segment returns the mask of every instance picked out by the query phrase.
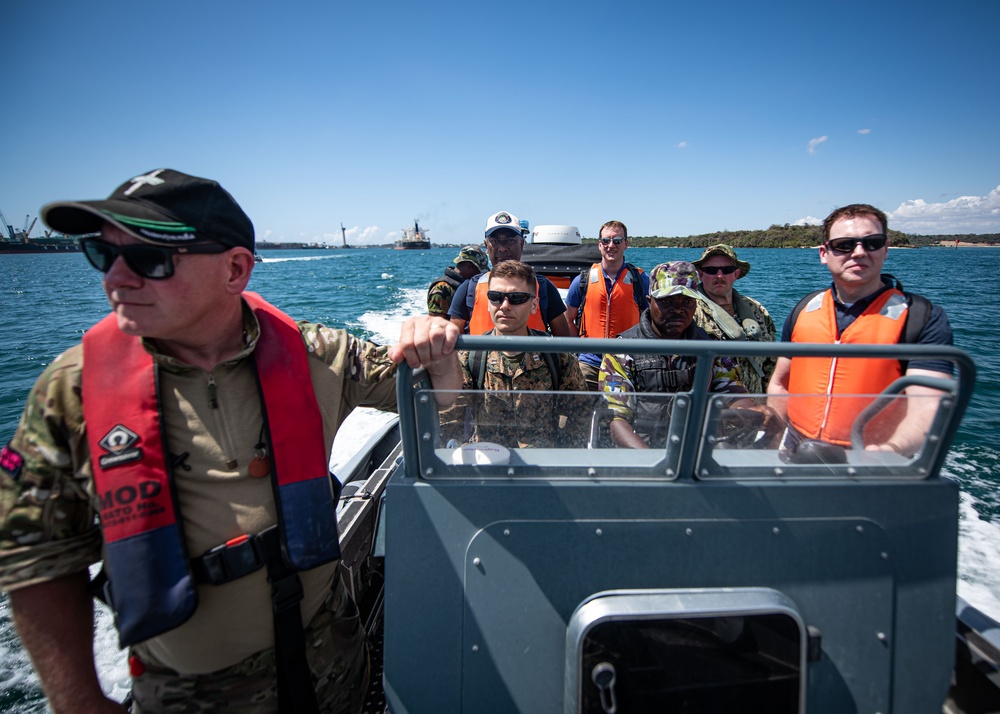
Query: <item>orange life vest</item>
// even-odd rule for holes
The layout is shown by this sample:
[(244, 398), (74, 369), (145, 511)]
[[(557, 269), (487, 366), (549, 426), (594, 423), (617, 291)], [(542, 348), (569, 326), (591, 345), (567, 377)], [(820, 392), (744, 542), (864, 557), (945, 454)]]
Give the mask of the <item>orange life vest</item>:
[[(794, 357), (791, 361), (788, 389), (789, 396), (788, 417), (791, 424), (804, 436), (846, 446), (850, 445), (851, 426), (858, 415), (874, 399), (869, 396), (840, 396), (877, 394), (903, 373), (900, 361), (891, 359), (826, 357)], [(908, 306), (903, 292), (890, 288), (877, 297), (859, 317), (838, 337), (832, 291), (828, 290), (814, 297), (800, 313), (792, 331), (792, 343), (894, 344), (899, 342), (905, 325)], [(881, 437), (888, 438), (894, 425), (893, 419), (880, 417), (871, 423), (878, 433), (866, 433), (865, 443), (873, 443)], [(823, 395), (814, 397), (797, 397), (793, 395)]]
[(601, 263), (594, 263), (588, 274), (588, 283), (584, 303), (581, 307), (580, 330), (580, 337), (603, 338), (614, 338), (623, 331), (639, 323), (640, 310), (636, 303), (631, 271), (624, 265), (615, 279), (609, 299)]
[[(490, 272), (486, 272), (479, 277), (477, 282), (473, 309), (469, 323), (469, 335), (481, 335), (494, 328), (494, 323), (489, 313), (487, 293), (489, 289), (489, 280)], [(539, 307), (529, 318), (527, 324), (529, 328), (543, 332), (547, 331), (546, 325), (541, 313), (541, 304), (539, 299)], [(539, 285), (536, 278), (536, 297), (539, 297)]]

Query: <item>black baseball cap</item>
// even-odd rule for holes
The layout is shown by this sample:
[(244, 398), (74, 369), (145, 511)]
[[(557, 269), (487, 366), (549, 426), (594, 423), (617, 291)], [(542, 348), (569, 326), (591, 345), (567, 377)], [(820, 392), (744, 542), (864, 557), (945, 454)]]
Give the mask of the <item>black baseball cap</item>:
[(77, 235), (98, 232), (104, 222), (108, 222), (138, 239), (155, 245), (174, 246), (211, 242), (230, 247), (242, 247), (254, 251), (255, 239), (252, 222), (228, 192), (215, 181), (188, 175), (171, 169), (157, 169), (130, 179), (121, 185), (106, 200), (52, 202), (46, 205), (40, 211), (41, 218), (50, 228), (71, 235)]

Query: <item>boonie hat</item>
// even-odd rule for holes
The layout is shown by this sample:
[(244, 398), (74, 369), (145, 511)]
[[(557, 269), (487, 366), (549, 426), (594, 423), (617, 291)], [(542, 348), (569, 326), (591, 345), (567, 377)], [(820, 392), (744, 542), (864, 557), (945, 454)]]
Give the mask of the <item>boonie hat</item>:
[(494, 232), (501, 229), (506, 229), (512, 231), (521, 237), (521, 232), (520, 223), (516, 216), (505, 211), (501, 211), (489, 217), (486, 225), (485, 236), (488, 237)]
[(452, 261), (456, 265), (463, 262), (469, 262), (475, 264), (481, 271), (485, 271), (489, 269), (488, 257), (483, 248), (478, 246), (465, 246), (460, 251), (456, 258)]
[(701, 300), (705, 299), (698, 289), (700, 282), (695, 268), (692, 263), (684, 261), (675, 261), (657, 265), (653, 270), (650, 276), (650, 287), (649, 298), (664, 298), (678, 295), (682, 295)]
[(693, 261), (693, 265), (700, 269), (703, 262), (713, 255), (722, 255), (732, 260), (734, 264), (739, 270), (740, 274), (737, 279), (744, 277), (750, 272), (750, 264), (737, 258), (736, 253), (733, 248), (725, 244), (716, 244), (705, 249), (703, 254), (698, 260)]
[(215, 181), (192, 176), (169, 169), (157, 169), (130, 179), (117, 188), (107, 199), (71, 202), (55, 202), (45, 205), (40, 212), (43, 221), (52, 229), (72, 235), (98, 232), (105, 221), (140, 240), (157, 245), (172, 246), (211, 242), (230, 247), (242, 247), (254, 251), (255, 238), (252, 222), (229, 193)]

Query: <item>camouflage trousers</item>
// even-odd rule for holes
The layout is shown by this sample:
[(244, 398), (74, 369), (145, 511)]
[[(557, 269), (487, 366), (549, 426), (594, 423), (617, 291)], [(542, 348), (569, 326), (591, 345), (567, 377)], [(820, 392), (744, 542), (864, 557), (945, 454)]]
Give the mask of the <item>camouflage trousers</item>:
[[(133, 714), (199, 714), (211, 712), (231, 712), (241, 714), (274, 714), (278, 707), (275, 674), (275, 653), (273, 648), (259, 652), (228, 668), (204, 675), (181, 675), (171, 671), (146, 665), (144, 673), (133, 678)], [(369, 663), (365, 635), (355, 603), (338, 576), (334, 588), (305, 630), (306, 656), (311, 670), (320, 711), (326, 714), (354, 714), (361, 711), (369, 680)]]
[(585, 381), (587, 391), (601, 391), (599, 384), (599, 380), (600, 368), (582, 361), (580, 361), (579, 365)]

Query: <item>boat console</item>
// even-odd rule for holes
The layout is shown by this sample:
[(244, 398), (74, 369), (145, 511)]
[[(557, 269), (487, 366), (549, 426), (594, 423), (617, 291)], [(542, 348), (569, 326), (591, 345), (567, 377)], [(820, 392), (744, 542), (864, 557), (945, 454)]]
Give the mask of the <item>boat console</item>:
[[(439, 392), (403, 364), (397, 386), (403, 459), (389, 479), (381, 512), (385, 554), (384, 690), (392, 712), (827, 712), (939, 712), (950, 687), (954, 651), (959, 488), (939, 473), (972, 392), (976, 369), (966, 353), (951, 347), (795, 345), (760, 343), (464, 337), (462, 348), (482, 350), (690, 354), (703, 366), (720, 354), (910, 359), (918, 355), (950, 360), (956, 366), (954, 379), (901, 379), (880, 395), (850, 395), (857, 413), (848, 444), (790, 448), (783, 421), (744, 401), (709, 392), (710, 370), (697, 367), (691, 391), (668, 395), (543, 392)], [(650, 449), (616, 447), (608, 424), (634, 412), (642, 400), (661, 400), (658, 423), (641, 425), (650, 436)], [(916, 413), (929, 414), (918, 449), (878, 450), (878, 441), (896, 422)], [(929, 396), (908, 396), (902, 391), (913, 383), (936, 390)]]

